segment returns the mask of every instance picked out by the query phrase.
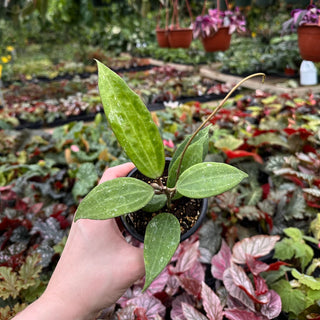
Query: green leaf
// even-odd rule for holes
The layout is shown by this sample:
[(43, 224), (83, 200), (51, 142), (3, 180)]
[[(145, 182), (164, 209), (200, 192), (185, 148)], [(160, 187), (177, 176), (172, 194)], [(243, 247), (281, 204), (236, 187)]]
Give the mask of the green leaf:
[(287, 228), (283, 230), (286, 235), (291, 238), (295, 241), (301, 241), (303, 236), (303, 234), (298, 228), (290, 227), (288, 228)]
[(296, 278), (301, 283), (314, 290), (320, 290), (320, 282), (319, 280), (314, 278), (314, 277), (303, 274), (302, 274), (295, 269), (293, 269), (292, 272), (292, 276)]
[(126, 177), (119, 178), (107, 181), (95, 187), (81, 202), (77, 210), (75, 217), (75, 221), (82, 218), (101, 220), (115, 217), (138, 210), (145, 206), (151, 199), (154, 193), (153, 187), (142, 181), (134, 178)]
[(19, 273), (21, 280), (21, 289), (26, 289), (36, 284), (36, 282), (42, 269), (42, 267), (40, 263), (41, 259), (40, 255), (36, 254), (32, 256), (28, 256), (26, 259), (26, 262), (22, 265), (19, 271)]
[(305, 308), (306, 305), (304, 293), (298, 289), (293, 289), (288, 281), (285, 280), (281, 280), (270, 286), (274, 290), (280, 295), (282, 303), (282, 311), (287, 312), (292, 312), (296, 315), (300, 314)]
[(146, 275), (143, 291), (147, 289), (152, 282), (161, 272), (167, 265), (170, 261), (178, 246), (180, 241), (180, 224), (177, 218), (173, 215), (169, 213), (161, 213), (152, 219), (147, 226), (144, 241), (144, 256)]
[(214, 144), (216, 148), (223, 150), (223, 149), (234, 150), (241, 146), (244, 142), (244, 140), (235, 138), (233, 135), (228, 135), (224, 137), (215, 142), (215, 144)]
[(246, 173), (232, 166), (222, 163), (206, 162), (204, 163), (197, 164), (186, 170), (180, 177), (177, 183), (177, 191), (183, 195), (190, 198), (204, 198), (214, 196), (222, 193), (234, 187), (244, 179), (247, 175)]
[(13, 272), (12, 268), (6, 267), (0, 267), (0, 281), (1, 279), (0, 286), (0, 298), (7, 300), (11, 295), (12, 298), (16, 298), (19, 294), (20, 291), (21, 281), (22, 280), (18, 279), (17, 274)]
[(144, 207), (141, 209), (147, 212), (155, 212), (159, 210), (164, 207), (167, 202), (167, 196), (164, 194), (154, 194), (152, 198), (148, 204)]
[(249, 145), (260, 146), (264, 144), (269, 145), (278, 145), (288, 149), (289, 147), (287, 141), (277, 134), (275, 133), (266, 133), (251, 138), (251, 139), (248, 140)]
[[(208, 128), (201, 134), (201, 136), (188, 147), (184, 155), (180, 171), (180, 175), (187, 169), (192, 166), (203, 161), (203, 150), (208, 148), (209, 139), (208, 132)], [(172, 188), (175, 186), (178, 166), (181, 159), (181, 153), (176, 159), (170, 162), (168, 179), (167, 182), (167, 187)]]
[(164, 148), (159, 131), (152, 118), (148, 110), (138, 95), (131, 90), (122, 78), (97, 60), (99, 75), (98, 83), (101, 98), (105, 113), (112, 129), (120, 144), (128, 156), (135, 165), (139, 171), (148, 177), (152, 178), (156, 178), (162, 175), (165, 163)]
[(293, 247), (294, 243), (295, 242), (291, 239), (285, 238), (283, 240), (277, 243), (276, 244), (274, 250), (275, 248), (275, 252), (273, 258), (283, 260), (288, 260), (294, 257), (295, 251)]
[[(176, 151), (174, 153), (172, 157), (172, 159), (169, 165), (169, 171), (171, 171), (171, 168), (181, 155), (186, 145), (190, 139), (192, 135), (188, 135), (184, 140), (178, 147)], [(196, 135), (191, 143), (191, 145), (195, 143), (202, 138), (208, 136), (210, 126), (207, 127), (199, 131), (197, 135)], [(203, 159), (204, 159), (208, 152), (208, 145), (204, 144), (203, 153)]]
[(98, 178), (98, 176), (95, 167), (93, 163), (83, 163), (79, 168), (77, 173), (76, 176), (76, 181), (72, 190), (72, 194), (75, 199), (79, 196), (84, 196), (96, 185)]

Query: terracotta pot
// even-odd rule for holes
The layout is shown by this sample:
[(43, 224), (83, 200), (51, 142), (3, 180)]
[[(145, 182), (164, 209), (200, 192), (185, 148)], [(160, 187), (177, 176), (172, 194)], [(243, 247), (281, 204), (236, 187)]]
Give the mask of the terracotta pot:
[(168, 38), (168, 30), (166, 29), (157, 29), (156, 31), (156, 35), (159, 47), (164, 48), (169, 48), (170, 46)]
[(302, 59), (304, 60), (316, 62), (320, 62), (320, 27), (319, 25), (311, 24), (305, 24), (303, 25), (298, 27), (298, 45)]
[(229, 27), (222, 27), (213, 35), (208, 37), (202, 38), (202, 42), (205, 50), (207, 52), (222, 51), (226, 51), (230, 46), (231, 38), (231, 34), (229, 34)]
[[(190, 237), (201, 225), (206, 215), (208, 207), (208, 199), (204, 198), (206, 199), (196, 199), (200, 201), (201, 201), (201, 205), (199, 209), (196, 211), (199, 211), (196, 222), (194, 224), (190, 229), (185, 232), (186, 233), (181, 234), (180, 241), (183, 241)], [(129, 218), (126, 217), (129, 215), (124, 215), (120, 217), (123, 226), (127, 231), (128, 233), (136, 239), (143, 243), (144, 240), (144, 234), (139, 233), (131, 222)], [(136, 174), (139, 174), (139, 172), (135, 167), (128, 175), (128, 177), (135, 177)], [(166, 168), (167, 168), (171, 159), (172, 158), (166, 158)], [(145, 214), (150, 216), (151, 213), (145, 213)]]
[(193, 38), (193, 30), (189, 28), (181, 28), (179, 29), (169, 30), (168, 37), (169, 43), (171, 48), (189, 48)]

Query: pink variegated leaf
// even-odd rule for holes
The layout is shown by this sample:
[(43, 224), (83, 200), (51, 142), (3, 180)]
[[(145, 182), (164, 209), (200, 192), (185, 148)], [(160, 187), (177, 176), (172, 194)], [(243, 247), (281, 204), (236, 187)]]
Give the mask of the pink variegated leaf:
[(127, 307), (121, 309), (116, 313), (117, 317), (118, 320), (135, 320), (134, 309), (135, 311), (136, 307), (132, 305), (128, 305)]
[(199, 241), (196, 241), (196, 242), (188, 244), (183, 247), (183, 251), (181, 255), (179, 256), (175, 267), (169, 266), (170, 268), (170, 272), (177, 274), (177, 273), (181, 273), (185, 272), (191, 268), (192, 268), (195, 263), (196, 263), (198, 258), (200, 254), (199, 249)]
[(160, 292), (162, 292), (165, 286), (168, 281), (169, 277), (168, 268), (166, 267), (160, 274), (150, 285), (147, 290), (149, 293), (154, 294)]
[(174, 276), (170, 276), (170, 278), (169, 278), (165, 288), (165, 291), (168, 296), (174, 296), (178, 291), (180, 287), (180, 283), (178, 279), (178, 276), (172, 275)]
[(255, 258), (258, 258), (267, 255), (274, 247), (276, 243), (281, 237), (277, 236), (257, 235), (250, 238), (246, 238), (236, 243), (233, 248), (232, 253), (232, 258), (233, 262), (240, 264), (246, 264), (246, 255), (250, 255)]
[(181, 287), (185, 289), (187, 293), (193, 296), (198, 299), (199, 298), (200, 298), (201, 289), (202, 287), (201, 282), (198, 281), (198, 280), (190, 278), (183, 276), (182, 276), (178, 278), (180, 283)]
[(269, 319), (273, 319), (277, 317), (280, 313), (282, 308), (282, 304), (280, 296), (275, 292), (276, 291), (271, 290), (267, 293), (269, 300), (269, 301), (267, 304), (263, 305), (261, 309), (261, 313), (264, 315)]
[(190, 305), (194, 305), (195, 303), (194, 299), (185, 292), (184, 293), (175, 298), (172, 303), (172, 308), (170, 314), (170, 319), (175, 320), (186, 320), (186, 318), (183, 313), (182, 307), (182, 303), (184, 303)]
[(254, 288), (251, 281), (243, 269), (237, 265), (233, 263), (232, 263), (230, 268), (229, 269), (233, 278), (234, 284), (246, 293), (250, 299), (257, 303), (261, 304), (266, 303), (268, 302), (268, 298), (264, 295), (261, 294), (259, 297), (256, 296)]
[(268, 287), (265, 280), (260, 276), (258, 275), (259, 276), (254, 276), (255, 290), (255, 292), (256, 296), (265, 295), (268, 291)]
[(117, 302), (118, 305), (119, 303), (121, 307), (124, 308), (127, 304), (128, 301), (140, 295), (142, 291), (141, 287), (135, 286), (132, 288), (132, 287), (127, 289), (127, 290), (123, 295)]
[(147, 292), (145, 292), (137, 297), (132, 299), (128, 302), (128, 304), (143, 308), (146, 310), (146, 314), (148, 318), (148, 319), (152, 320), (154, 316), (158, 314), (163, 317), (164, 317), (166, 310), (165, 306), (162, 304), (160, 300), (154, 297), (154, 296)]
[(223, 239), (222, 242), (220, 250), (217, 254), (212, 257), (211, 264), (211, 272), (214, 278), (221, 280), (223, 279), (223, 274), (225, 270), (229, 268), (231, 259), (231, 251), (227, 244)]
[(220, 300), (217, 295), (213, 292), (213, 290), (203, 282), (202, 281), (202, 286), (201, 295), (203, 303), (203, 306), (206, 312), (207, 317), (211, 320), (222, 320), (223, 318), (223, 308), (221, 304)]
[(209, 320), (205, 316), (192, 306), (185, 303), (182, 303), (182, 308), (183, 314), (187, 320)]
[(224, 311), (224, 315), (227, 319), (232, 320), (267, 320), (267, 318), (261, 315), (256, 314), (253, 312), (247, 310), (235, 309), (227, 309)]
[(186, 277), (195, 279), (196, 280), (201, 283), (205, 278), (205, 273), (204, 266), (198, 261), (196, 261), (191, 268), (184, 273), (182, 275)]
[(224, 272), (223, 281), (225, 287), (229, 294), (230, 295), (238, 300), (245, 306), (250, 309), (250, 310), (255, 311), (255, 306), (253, 300), (241, 289), (236, 285), (233, 279), (230, 268)]
[(269, 265), (259, 260), (257, 260), (253, 257), (252, 256), (247, 254), (246, 257), (246, 263), (250, 270), (252, 274), (256, 276), (263, 272), (267, 271), (269, 269)]

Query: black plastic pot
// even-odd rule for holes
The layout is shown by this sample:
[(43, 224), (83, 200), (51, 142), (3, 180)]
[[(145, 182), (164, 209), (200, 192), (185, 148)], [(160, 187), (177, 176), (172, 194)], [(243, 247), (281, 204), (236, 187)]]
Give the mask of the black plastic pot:
[[(191, 229), (187, 230), (184, 234), (181, 234), (180, 241), (181, 242), (185, 240), (195, 233), (198, 228), (200, 227), (206, 215), (208, 206), (208, 199), (204, 198), (206, 199), (202, 199), (201, 198), (202, 202), (200, 210), (200, 213), (197, 220)], [(127, 216), (128, 215), (124, 215), (120, 217), (123, 225), (127, 232), (136, 239), (140, 241), (140, 242), (144, 242), (144, 235), (141, 234), (137, 232), (133, 225), (128, 221)], [(138, 171), (135, 167), (128, 175), (128, 177), (130, 177), (134, 175), (134, 174), (138, 172)], [(168, 165), (171, 159), (170, 158), (166, 158), (167, 165)], [(149, 213), (145, 213), (149, 215), (151, 214)]]

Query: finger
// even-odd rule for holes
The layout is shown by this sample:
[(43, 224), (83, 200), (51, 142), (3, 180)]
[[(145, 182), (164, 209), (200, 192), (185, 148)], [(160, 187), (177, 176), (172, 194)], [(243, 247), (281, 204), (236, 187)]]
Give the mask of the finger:
[(120, 165), (106, 169), (103, 174), (102, 178), (100, 180), (99, 184), (104, 182), (110, 180), (120, 177), (124, 177), (135, 167), (133, 163), (126, 163), (121, 165)]

